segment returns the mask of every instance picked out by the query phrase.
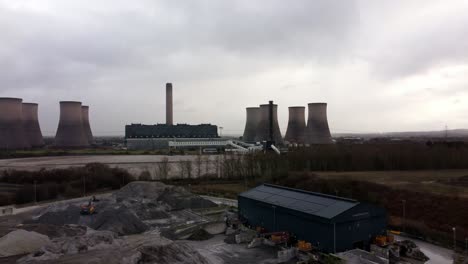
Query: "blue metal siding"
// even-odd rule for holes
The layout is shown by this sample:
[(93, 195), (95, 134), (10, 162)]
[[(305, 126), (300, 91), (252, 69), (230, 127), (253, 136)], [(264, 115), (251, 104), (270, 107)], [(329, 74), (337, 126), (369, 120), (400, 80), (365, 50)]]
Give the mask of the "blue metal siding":
[[(323, 251), (328, 252), (339, 252), (354, 248), (354, 244), (361, 241), (366, 248), (371, 240), (375, 236), (385, 232), (387, 220), (385, 210), (381, 208), (368, 204), (358, 203), (353, 207), (341, 213), (330, 219), (313, 214), (296, 210), (295, 206), (287, 207), (279, 206), (278, 203), (269, 203), (240, 195), (238, 198), (240, 216), (245, 218), (252, 227), (260, 226), (264, 228), (268, 231), (287, 231), (294, 235), (301, 240), (305, 240), (312, 243), (315, 247)], [(334, 245), (334, 238), (336, 235), (336, 240)]]
[(353, 249), (353, 245), (358, 242), (362, 241), (365, 247), (368, 247), (372, 239), (377, 235), (384, 234), (387, 228), (387, 217), (384, 209), (365, 203), (360, 203), (360, 204), (336, 217), (334, 220), (336, 223), (337, 245), (337, 251), (343, 251)]
[(386, 229), (386, 216), (375, 216), (373, 217), (354, 221), (338, 223), (336, 225), (336, 238), (337, 244), (336, 248), (337, 252), (349, 250), (354, 248), (355, 243), (362, 242), (365, 248), (369, 246), (372, 239), (377, 235), (383, 234)]
[(333, 252), (333, 225), (322, 221), (319, 221), (313, 217), (285, 208), (274, 206), (243, 197), (239, 197), (238, 201), (239, 209), (239, 214), (249, 222), (247, 223), (253, 227), (261, 226), (269, 232), (280, 231), (286, 231), (296, 236), (298, 239), (305, 240), (312, 243), (316, 247), (324, 251)]

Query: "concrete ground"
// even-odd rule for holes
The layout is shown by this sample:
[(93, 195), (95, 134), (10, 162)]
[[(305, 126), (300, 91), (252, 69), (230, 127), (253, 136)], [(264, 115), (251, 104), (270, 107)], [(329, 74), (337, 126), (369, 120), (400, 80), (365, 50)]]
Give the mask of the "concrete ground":
[(190, 245), (209, 261), (212, 264), (245, 264), (249, 263), (268, 264), (278, 263), (277, 258), (277, 250), (272, 247), (264, 247), (248, 249), (246, 244), (228, 244), (224, 242), (226, 235), (217, 235), (211, 239), (204, 241), (184, 241)]

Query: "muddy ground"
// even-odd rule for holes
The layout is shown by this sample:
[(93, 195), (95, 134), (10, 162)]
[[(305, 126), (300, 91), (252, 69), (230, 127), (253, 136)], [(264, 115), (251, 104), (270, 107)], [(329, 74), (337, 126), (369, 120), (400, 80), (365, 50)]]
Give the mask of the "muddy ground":
[(167, 157), (170, 168), (168, 177), (180, 177), (182, 168), (181, 161), (191, 161), (192, 165), (192, 176), (196, 177), (199, 166), (202, 175), (216, 174), (217, 155), (203, 155), (199, 157), (195, 155), (175, 155), (171, 156), (161, 155), (91, 155), (89, 156), (67, 156), (45, 157), (24, 158), (12, 159), (0, 159), (0, 170), (6, 170), (10, 169), (34, 171), (42, 168), (49, 169), (83, 166), (89, 163), (99, 163), (106, 164), (112, 167), (118, 167), (126, 170), (134, 176), (138, 176), (143, 172), (149, 172), (154, 179), (159, 179), (158, 170), (158, 165)]

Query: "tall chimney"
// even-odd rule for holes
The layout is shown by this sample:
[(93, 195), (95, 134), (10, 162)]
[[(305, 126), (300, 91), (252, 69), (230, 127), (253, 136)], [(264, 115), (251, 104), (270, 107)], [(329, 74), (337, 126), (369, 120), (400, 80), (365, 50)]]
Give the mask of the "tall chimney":
[[(275, 104), (269, 105), (271, 104), (261, 104), (260, 107), (260, 119), (257, 125), (257, 130), (256, 134), (255, 141), (263, 141), (270, 140), (271, 134), (272, 134), (273, 140), (278, 145), (282, 145), (283, 142), (278, 122), (277, 110), (278, 106)], [(272, 127), (269, 125), (272, 124)], [(273, 133), (271, 133), (271, 129), (272, 131)]]
[(166, 83), (166, 124), (169, 125), (173, 125), (173, 100), (172, 83)]

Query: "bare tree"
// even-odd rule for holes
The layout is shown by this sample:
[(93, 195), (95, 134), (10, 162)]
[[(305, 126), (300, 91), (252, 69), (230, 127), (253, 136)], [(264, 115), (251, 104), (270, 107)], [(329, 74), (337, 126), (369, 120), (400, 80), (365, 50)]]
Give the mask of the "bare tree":
[(189, 179), (192, 177), (192, 161), (190, 160), (185, 160), (184, 162), (183, 160), (183, 165), (185, 172), (185, 173)]
[(179, 161), (177, 164), (179, 168), (180, 176), (182, 178), (191, 178), (192, 174), (192, 161), (190, 160), (181, 160), (183, 161)]
[(211, 156), (206, 155), (204, 156), (202, 156), (202, 162), (204, 165), (204, 172), (203, 174), (206, 178), (210, 173), (210, 159), (209, 157)]
[(199, 153), (196, 158), (196, 160), (197, 178), (200, 178), (201, 177), (202, 165), (202, 157), (201, 153)]
[(171, 167), (169, 161), (167, 157), (164, 157), (161, 161), (157, 163), (157, 175), (162, 179), (167, 179), (169, 175)]
[(221, 168), (222, 170), (221, 161), (221, 155), (217, 155), (216, 158), (215, 164), (216, 174), (218, 178), (221, 178), (222, 177), (222, 173)]

